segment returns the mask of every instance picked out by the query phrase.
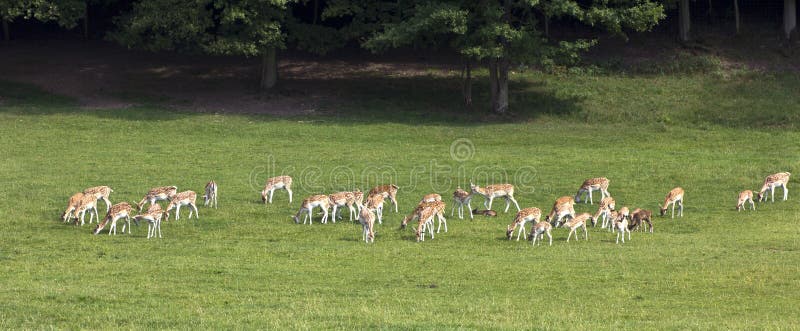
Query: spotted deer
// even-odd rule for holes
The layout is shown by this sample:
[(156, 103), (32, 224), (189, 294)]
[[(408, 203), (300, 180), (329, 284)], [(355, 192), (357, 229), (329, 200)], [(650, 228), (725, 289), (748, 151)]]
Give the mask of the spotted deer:
[(82, 199), (85, 193), (79, 192), (74, 194), (69, 198), (67, 206), (64, 212), (61, 217), (62, 221), (66, 223), (70, 221), (72, 217), (71, 217), (74, 210), (79, 206)]
[(313, 224), (313, 208), (318, 207), (322, 209), (323, 215), (321, 222), (323, 224), (327, 223), (328, 215), (328, 210), (330, 206), (330, 201), (329, 196), (325, 195), (312, 195), (302, 201), (301, 206), (296, 215), (292, 216), (295, 222), (295, 223), (299, 224), (299, 218), (301, 214), (305, 213), (305, 217), (303, 219), (303, 224), (306, 224), (307, 219), (309, 221), (309, 225)]
[(442, 201), (442, 196), (436, 193), (429, 193), (431, 194), (426, 194), (420, 201), (420, 203), (427, 202)]
[(546, 216), (545, 221), (549, 222), (556, 227), (560, 227), (566, 217), (573, 218), (575, 217), (575, 213), (574, 206), (575, 202), (571, 196), (562, 196), (556, 200), (552, 208), (550, 213)]
[(127, 202), (122, 202), (112, 206), (102, 222), (99, 223), (93, 233), (95, 235), (99, 234), (110, 221), (111, 225), (108, 232), (109, 235), (113, 234), (116, 235), (117, 221), (123, 218), (126, 220), (123, 224), (122, 232), (124, 235), (126, 226), (130, 235), (131, 231), (131, 226), (130, 224), (133, 207)]
[(617, 232), (616, 244), (619, 244), (620, 236), (621, 235), (623, 245), (625, 242), (625, 232), (627, 232), (629, 241), (631, 240), (631, 232), (629, 228), (628, 220), (623, 217), (616, 220), (612, 220), (613, 227)]
[(479, 194), (485, 198), (485, 204), (486, 209), (491, 209), (491, 206), (494, 199), (502, 197), (506, 200), (506, 206), (503, 212), (508, 212), (511, 202), (513, 202), (519, 212), (521, 210), (517, 202), (514, 197), (514, 186), (510, 184), (495, 184), (482, 187), (470, 183), (471, 193)]
[(193, 191), (185, 191), (176, 194), (172, 197), (166, 209), (166, 216), (165, 220), (169, 222), (169, 212), (175, 209), (175, 219), (178, 220), (180, 219), (180, 208), (183, 206), (188, 206), (190, 210), (189, 218), (191, 219), (193, 212), (196, 219), (199, 219), (199, 214), (198, 209), (196, 205), (196, 193)]
[(591, 219), (591, 214), (587, 213), (582, 213), (571, 219), (562, 225), (568, 227), (570, 230), (567, 240), (568, 243), (572, 234), (575, 234), (576, 240), (579, 240), (579, 237), (575, 230), (582, 227), (585, 235), (585, 239), (588, 240), (588, 235), (586, 223)]
[(454, 201), (450, 216), (451, 215), (452, 217), (456, 207), (458, 207), (458, 215), (459, 219), (463, 219), (463, 209), (466, 204), (467, 209), (470, 214), (470, 219), (474, 219), (473, 218), (472, 208), (470, 204), (472, 196), (470, 193), (464, 190), (460, 187), (457, 187), (453, 194), (453, 199)]
[(540, 209), (535, 207), (521, 209), (516, 215), (512, 223), (507, 226), (506, 236), (508, 240), (512, 239), (514, 230), (518, 228), (517, 237), (518, 242), (521, 234), (526, 241), (527, 239), (525, 231), (525, 224), (531, 222), (529, 223), (537, 224), (541, 217), (542, 213)]
[(672, 214), (671, 218), (674, 218), (675, 214), (675, 205), (677, 204), (679, 207), (679, 217), (683, 217), (683, 206), (684, 190), (680, 187), (676, 187), (669, 192), (666, 196), (664, 202), (660, 208), (660, 215), (665, 216), (668, 207), (672, 204)]
[[(329, 195), (330, 204), (332, 207), (332, 216), (335, 220), (337, 216), (337, 209), (341, 207), (347, 207), (349, 211), (349, 220), (353, 222), (354, 216), (358, 217), (355, 206), (356, 204), (356, 200), (354, 192), (344, 191), (335, 193)], [(340, 212), (339, 219), (343, 218), (342, 217)]]
[(374, 231), (374, 225), (376, 217), (372, 209), (364, 207), (360, 210), (358, 218), (359, 221), (362, 226), (363, 234), (363, 238), (366, 243), (374, 243), (375, 232)]
[(532, 245), (536, 245), (537, 237), (539, 238), (539, 244), (540, 246), (545, 233), (549, 238), (549, 245), (552, 246), (552, 237), (551, 233), (552, 229), (552, 225), (548, 222), (544, 221), (540, 221), (533, 226), (531, 230), (530, 236), (532, 237)]
[(138, 210), (141, 211), (146, 203), (154, 204), (157, 201), (168, 201), (177, 194), (177, 186), (165, 186), (153, 188), (147, 192), (147, 193), (139, 203), (137, 203)]
[[(404, 229), (408, 223), (419, 219), (423, 213), (424, 209), (433, 209), (436, 211), (433, 215), (437, 217), (439, 221), (439, 227), (437, 230), (437, 234), (441, 229), (443, 223), (445, 227), (445, 232), (447, 232), (447, 228), (446, 219), (444, 216), (445, 210), (445, 203), (441, 201), (433, 201), (431, 202), (420, 202), (414, 210), (409, 214), (405, 217), (401, 223), (401, 229)], [(433, 226), (433, 218), (430, 218), (431, 226)]]
[(106, 186), (97, 186), (95, 187), (91, 187), (84, 190), (83, 193), (89, 195), (93, 195), (98, 200), (103, 200), (105, 203), (107, 208), (107, 212), (110, 210), (111, 204), (109, 197), (113, 191), (110, 187)]
[(90, 214), (90, 219), (89, 223), (91, 224), (94, 218), (96, 217), (98, 223), (100, 220), (97, 209), (97, 200), (95, 196), (90, 194), (84, 194), (79, 202), (77, 206), (73, 211), (73, 218), (76, 218), (76, 224), (79, 218), (80, 220), (80, 225), (84, 226), (85, 214), (88, 211)]
[[(630, 211), (628, 207), (624, 206), (617, 211), (612, 211), (612, 222), (614, 221), (618, 221), (622, 218), (628, 219), (629, 223), (630, 221)], [(611, 233), (612, 232), (616, 229), (612, 226), (610, 229)]]
[(365, 207), (375, 210), (379, 225), (382, 224), (382, 214), (385, 198), (383, 194), (378, 193), (376, 194), (369, 195), (366, 202)]
[(747, 210), (746, 209), (745, 203), (749, 202), (750, 205), (752, 210), (755, 210), (755, 206), (753, 198), (753, 194), (754, 195), (752, 190), (745, 190), (739, 193), (736, 209), (737, 211), (741, 211), (743, 209)]
[(424, 241), (425, 233), (427, 229), (432, 239), (434, 239), (434, 235), (433, 230), (434, 224), (433, 217), (439, 217), (439, 225), (437, 231), (438, 234), (443, 222), (445, 226), (445, 232), (447, 232), (446, 220), (443, 215), (445, 211), (445, 204), (440, 201), (429, 203), (429, 207), (423, 207), (419, 214), (417, 228), (415, 232), (417, 241)]
[(205, 187), (205, 193), (202, 197), (204, 200), (204, 206), (209, 206), (210, 204), (213, 208), (217, 208), (218, 187), (216, 182), (212, 180), (207, 183)]
[(264, 204), (268, 203), (272, 203), (274, 191), (282, 189), (288, 192), (289, 202), (290, 204), (292, 201), (293, 193), (291, 188), (292, 186), (292, 177), (288, 176), (278, 176), (267, 179), (265, 186), (261, 193), (262, 200)]
[[(382, 195), (384, 199), (388, 198), (395, 207), (395, 212), (398, 212), (398, 205), (396, 197), (399, 187), (394, 184), (389, 184), (387, 185), (380, 185), (375, 187), (371, 189), (367, 195), (369, 197), (378, 194)], [(380, 215), (379, 217), (379, 224), (380, 222)]]
[(158, 235), (158, 239), (162, 237), (161, 228), (161, 223), (162, 219), (166, 217), (167, 212), (158, 204), (151, 204), (148, 209), (144, 214), (140, 214), (133, 217), (134, 222), (138, 225), (139, 220), (144, 220), (148, 222), (148, 232), (147, 239), (149, 239)]
[[(630, 222), (628, 226), (630, 230), (634, 230), (639, 229), (646, 223), (650, 233), (653, 233), (653, 225), (651, 220), (652, 216), (652, 212), (648, 210), (645, 210), (637, 208), (630, 214)], [(647, 231), (647, 229), (644, 230)]]
[(770, 175), (766, 177), (763, 185), (758, 194), (758, 198), (759, 202), (766, 201), (766, 192), (769, 191), (772, 198), (772, 202), (774, 202), (774, 190), (778, 187), (782, 187), (783, 191), (783, 201), (787, 200), (788, 196), (788, 190), (787, 185), (790, 179), (790, 172), (782, 172)]
[[(607, 196), (611, 196), (608, 191), (608, 187), (610, 183), (609, 179), (602, 177), (598, 178), (593, 178), (587, 179), (583, 182), (575, 196), (575, 201), (579, 203), (581, 202), (581, 198), (584, 194), (588, 196), (588, 201), (591, 204), (593, 204), (593, 191), (600, 191), (601, 195), (601, 198), (605, 198)], [(587, 201), (585, 198), (583, 202)]]
[(602, 217), (602, 221), (601, 228), (612, 227), (613, 225), (613, 220), (610, 220), (609, 214), (615, 209), (615, 200), (610, 196), (602, 199), (600, 203), (597, 211), (591, 220), (593, 228), (595, 226), (599, 218)]

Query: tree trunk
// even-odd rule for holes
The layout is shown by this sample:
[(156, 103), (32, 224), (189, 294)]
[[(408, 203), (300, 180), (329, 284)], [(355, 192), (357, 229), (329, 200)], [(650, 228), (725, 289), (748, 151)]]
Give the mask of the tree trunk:
[(507, 59), (503, 58), (491, 58), (489, 61), (489, 67), (491, 95), (491, 111), (500, 114), (505, 114), (508, 109), (508, 81), (509, 63)]
[(545, 37), (549, 38), (549, 25), (550, 17), (548, 13), (544, 13), (544, 25)]
[(739, 0), (734, 0), (734, 8), (735, 20), (736, 34), (738, 35), (740, 32), (740, 15), (738, 3)]
[(784, 32), (787, 39), (790, 39), (796, 27), (796, 0), (784, 0)]
[(472, 108), (472, 88), (471, 65), (471, 61), (468, 59), (466, 59), (462, 71), (462, 80), (463, 78), (462, 94), (464, 99), (464, 103), (466, 108)]
[(87, 1), (85, 4), (84, 16), (83, 23), (83, 35), (85, 40), (89, 40), (89, 5)]
[(264, 50), (262, 54), (262, 69), (260, 87), (261, 91), (266, 91), (272, 88), (276, 85), (277, 81), (277, 67), (276, 50), (273, 46)]
[(319, 0), (314, 0), (313, 7), (313, 20), (312, 24), (315, 25), (317, 24), (318, 13), (319, 9)]
[(5, 18), (1, 18), (2, 22), (3, 36), (3, 40), (7, 42), (10, 41), (10, 34), (8, 22)]
[(684, 42), (688, 42), (690, 37), (690, 30), (691, 24), (690, 19), (691, 21), (690, 15), (689, 0), (680, 0), (679, 7), (679, 35), (680, 41)]

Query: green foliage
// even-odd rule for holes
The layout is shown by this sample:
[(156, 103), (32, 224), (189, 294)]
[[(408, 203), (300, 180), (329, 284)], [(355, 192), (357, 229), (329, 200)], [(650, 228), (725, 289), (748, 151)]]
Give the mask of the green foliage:
[(84, 11), (86, 4), (86, 0), (0, 0), (0, 17), (8, 21), (13, 21), (19, 18), (28, 20), (33, 19), (43, 22), (47, 22), (54, 21), (59, 25), (66, 28), (71, 28), (75, 27), (78, 21), (84, 17)]

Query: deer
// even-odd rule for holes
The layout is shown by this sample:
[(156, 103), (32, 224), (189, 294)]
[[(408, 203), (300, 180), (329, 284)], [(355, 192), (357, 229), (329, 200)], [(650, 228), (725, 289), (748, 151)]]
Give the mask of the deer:
[(581, 202), (581, 196), (585, 194), (588, 195), (588, 202), (593, 205), (593, 191), (600, 191), (601, 195), (601, 198), (605, 198), (607, 196), (611, 196), (608, 191), (608, 187), (610, 182), (607, 178), (603, 177), (595, 178), (586, 179), (580, 187), (575, 197), (575, 201), (579, 203)]
[(364, 207), (364, 193), (359, 189), (357, 189), (352, 192), (354, 197), (354, 201), (357, 208), (357, 210), (360, 214), (361, 209)]
[(530, 236), (532, 237), (532, 245), (536, 246), (537, 237), (539, 237), (539, 244), (540, 246), (545, 233), (549, 238), (549, 245), (552, 246), (552, 233), (551, 235), (552, 226), (549, 222), (545, 221), (540, 221), (533, 226), (531, 230)]
[(420, 201), (420, 203), (427, 202), (442, 201), (442, 196), (436, 193), (431, 193), (423, 196), (423, 197)]
[[(349, 211), (349, 220), (353, 222), (354, 216), (358, 217), (355, 206), (356, 202), (355, 194), (352, 192), (346, 191), (334, 193), (329, 195), (330, 204), (332, 207), (332, 215), (334, 219), (336, 219), (337, 213), (337, 209), (340, 207), (347, 207)], [(342, 215), (339, 215), (340, 220), (341, 219)]]
[(660, 215), (665, 216), (668, 206), (672, 205), (672, 219), (675, 215), (675, 205), (677, 204), (679, 207), (679, 217), (683, 217), (683, 206), (684, 190), (680, 187), (676, 187), (669, 192), (666, 196), (664, 202), (660, 208)]
[[(410, 214), (405, 217), (401, 223), (401, 229), (404, 229), (406, 227), (407, 223), (418, 219), (421, 217), (422, 213), (425, 209), (435, 209), (438, 211), (433, 215), (438, 217), (439, 221), (439, 229), (437, 230), (437, 234), (441, 228), (441, 226), (444, 222), (445, 228), (445, 232), (447, 232), (446, 220), (444, 216), (445, 208), (445, 204), (440, 201), (435, 201), (431, 202), (421, 202)], [(433, 226), (433, 218), (431, 218), (430, 221), (431, 222), (430, 226)]]
[(493, 217), (497, 216), (497, 212), (496, 212), (492, 210), (483, 210), (473, 209), (471, 212), (471, 214), (476, 215), (481, 215), (489, 217)]
[(131, 226), (130, 224), (133, 207), (127, 202), (122, 202), (112, 206), (102, 222), (99, 223), (93, 233), (95, 235), (99, 234), (110, 221), (111, 225), (108, 232), (109, 235), (113, 234), (116, 235), (117, 220), (124, 218), (126, 223), (123, 223), (122, 233), (124, 234), (127, 226), (129, 235), (131, 232)]
[(189, 206), (190, 210), (189, 218), (191, 219), (193, 211), (194, 212), (195, 218), (199, 220), (199, 213), (198, 209), (196, 205), (196, 193), (190, 190), (175, 194), (171, 199), (166, 209), (166, 216), (165, 220), (169, 222), (169, 212), (174, 209), (176, 209), (175, 215), (175, 219), (178, 220), (180, 219), (180, 208), (183, 206)]
[(613, 220), (613, 226), (617, 232), (616, 244), (619, 244), (620, 236), (621, 235), (623, 245), (625, 242), (625, 232), (627, 232), (629, 241), (631, 240), (631, 232), (629, 228), (628, 220), (624, 217), (620, 217), (617, 219)]
[(434, 239), (433, 226), (433, 218), (438, 215), (439, 221), (439, 229), (436, 230), (438, 234), (442, 224), (444, 221), (445, 228), (445, 232), (447, 232), (447, 228), (446, 221), (443, 216), (445, 209), (445, 204), (440, 201), (437, 202), (432, 202), (429, 207), (425, 207), (419, 212), (418, 223), (415, 233), (417, 242), (424, 241), (425, 233), (426, 229), (427, 229), (432, 239)]
[(299, 224), (299, 218), (301, 214), (305, 213), (305, 216), (303, 220), (303, 224), (306, 224), (307, 219), (309, 221), (309, 225), (313, 224), (313, 209), (316, 207), (320, 207), (323, 213), (323, 216), (321, 221), (322, 225), (327, 223), (328, 214), (328, 210), (330, 206), (330, 201), (329, 196), (325, 195), (312, 195), (302, 201), (301, 206), (296, 215), (292, 216), (296, 224)]
[(753, 194), (754, 195), (752, 190), (745, 190), (739, 193), (736, 209), (737, 211), (741, 211), (742, 209), (746, 210), (746, 208), (745, 203), (749, 202), (752, 210), (755, 210), (755, 206), (753, 198)]
[(645, 210), (637, 208), (630, 214), (630, 223), (628, 226), (630, 230), (634, 230), (639, 229), (645, 222), (649, 228), (649, 232), (653, 234), (653, 225), (651, 220), (652, 216), (652, 212), (648, 210)]
[(143, 198), (137, 205), (139, 211), (141, 211), (146, 203), (154, 204), (157, 201), (167, 201), (177, 194), (177, 186), (165, 186), (153, 188), (147, 192), (147, 193)]
[(105, 203), (107, 208), (107, 212), (110, 210), (111, 204), (109, 197), (113, 191), (110, 187), (106, 186), (97, 186), (95, 187), (91, 187), (84, 190), (82, 193), (95, 196), (97, 200), (103, 200)]
[(612, 197), (608, 196), (603, 198), (600, 203), (597, 211), (591, 220), (593, 228), (595, 227), (597, 222), (600, 217), (602, 217), (602, 221), (601, 228), (605, 229), (607, 227), (613, 227), (613, 219), (610, 219), (610, 214), (615, 208), (615, 201)]
[(292, 202), (293, 193), (291, 188), (292, 184), (292, 177), (288, 176), (278, 176), (267, 179), (265, 186), (261, 193), (262, 200), (264, 204), (272, 203), (274, 191), (281, 189), (286, 190), (288, 194), (290, 205)]
[(62, 220), (65, 224), (71, 220), (72, 212), (79, 206), (82, 199), (85, 194), (81, 192), (77, 192), (70, 197), (66, 208), (64, 212), (61, 217)]
[(575, 202), (571, 196), (562, 196), (556, 200), (554, 204), (550, 213), (546, 216), (545, 221), (549, 222), (553, 225), (557, 227), (561, 226), (563, 221), (566, 217), (573, 218), (575, 217), (575, 213), (574, 206)]
[(146, 220), (148, 223), (148, 232), (147, 239), (150, 239), (151, 237), (155, 237), (157, 232), (158, 238), (162, 238), (161, 231), (161, 221), (168, 213), (158, 204), (151, 204), (146, 213), (137, 215), (133, 217), (134, 222), (138, 225), (139, 220)]
[(506, 236), (508, 240), (512, 239), (514, 230), (518, 228), (517, 237), (518, 242), (521, 234), (526, 241), (527, 237), (525, 233), (525, 224), (529, 222), (537, 225), (541, 217), (542, 213), (540, 209), (535, 207), (521, 209), (516, 215), (512, 223), (507, 226)]
[(374, 243), (375, 232), (374, 231), (374, 225), (376, 217), (372, 209), (365, 207), (365, 208), (360, 209), (358, 219), (362, 226), (363, 234), (363, 238), (366, 243)]
[[(624, 206), (617, 211), (612, 211), (612, 218), (610, 218), (614, 221), (618, 221), (622, 218), (626, 218), (630, 221), (630, 211), (628, 207)], [(613, 233), (615, 229), (613, 226), (609, 230)]]
[(89, 223), (91, 224), (94, 218), (97, 217), (97, 222), (101, 222), (100, 221), (97, 209), (97, 200), (95, 196), (90, 194), (84, 194), (79, 202), (77, 206), (73, 211), (73, 217), (78, 221), (80, 214), (80, 225), (84, 226), (85, 214), (88, 210), (90, 214), (90, 219)]
[[(399, 189), (398, 185), (392, 184), (386, 185), (380, 185), (375, 187), (371, 189), (367, 195), (369, 197), (378, 194), (382, 195), (384, 199), (388, 198), (395, 207), (395, 212), (398, 213), (398, 205), (396, 197), (397, 192)], [(379, 224), (380, 222), (380, 215), (379, 217)]]
[(217, 184), (213, 179), (206, 184), (205, 189), (205, 193), (202, 197), (204, 200), (204, 206), (209, 206), (209, 204), (216, 209), (217, 205), (218, 189)]
[(788, 190), (787, 185), (790, 179), (791, 174), (788, 172), (782, 172), (770, 175), (765, 178), (764, 183), (758, 194), (758, 198), (759, 202), (766, 201), (766, 192), (770, 191), (772, 199), (772, 202), (774, 202), (774, 191), (776, 187), (783, 187), (783, 200), (786, 201), (788, 197)]
[(579, 237), (575, 230), (582, 227), (585, 234), (585, 238), (588, 242), (588, 234), (586, 225), (587, 221), (591, 219), (591, 214), (587, 213), (582, 213), (571, 219), (561, 226), (567, 226), (570, 230), (567, 240), (568, 243), (572, 234), (575, 234), (576, 240), (579, 240)]
[(459, 186), (453, 193), (453, 201), (454, 199), (453, 207), (450, 214), (452, 217), (456, 207), (458, 207), (458, 215), (459, 219), (463, 219), (463, 210), (465, 204), (467, 209), (470, 213), (470, 219), (474, 219), (473, 218), (472, 208), (470, 204), (472, 196), (469, 192), (465, 191)]
[(521, 210), (517, 202), (514, 197), (514, 186), (510, 184), (498, 184), (488, 185), (485, 187), (481, 187), (470, 183), (471, 193), (478, 194), (485, 198), (485, 204), (486, 209), (492, 209), (491, 206), (494, 199), (501, 197), (505, 198), (506, 202), (505, 212), (507, 213), (511, 202), (513, 202), (519, 212)]
[(383, 205), (385, 200), (385, 196), (380, 193), (376, 193), (378, 194), (373, 194), (368, 196), (367, 201), (365, 207), (375, 210), (379, 224), (382, 224), (382, 217)]

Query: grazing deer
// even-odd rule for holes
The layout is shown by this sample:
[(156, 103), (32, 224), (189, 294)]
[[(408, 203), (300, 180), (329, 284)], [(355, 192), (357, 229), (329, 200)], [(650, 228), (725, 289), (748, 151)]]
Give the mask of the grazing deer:
[(374, 230), (374, 225), (376, 217), (372, 209), (364, 207), (360, 210), (358, 218), (363, 230), (363, 236), (365, 243), (374, 243), (374, 239), (375, 235)]
[[(334, 193), (329, 195), (330, 204), (332, 207), (332, 216), (335, 220), (337, 216), (337, 209), (340, 207), (347, 207), (349, 211), (349, 220), (353, 222), (354, 216), (359, 217), (354, 206), (356, 204), (356, 200), (354, 192), (343, 191), (345, 192)], [(340, 212), (339, 219), (343, 218), (342, 217)]]
[(378, 194), (369, 195), (366, 203), (365, 207), (375, 210), (379, 224), (382, 224), (382, 216), (383, 206), (385, 199), (384, 194), (376, 193)]
[(501, 197), (505, 198), (506, 202), (506, 206), (504, 212), (507, 212), (512, 201), (519, 211), (521, 210), (517, 202), (514, 197), (514, 186), (510, 184), (498, 184), (488, 185), (484, 188), (470, 183), (471, 192), (474, 193), (479, 194), (485, 198), (485, 204), (486, 209), (492, 209), (491, 206), (494, 199)]
[(425, 231), (427, 229), (432, 239), (434, 239), (433, 226), (434, 228), (433, 219), (437, 215), (439, 219), (439, 225), (436, 232), (439, 233), (443, 222), (445, 226), (445, 232), (447, 232), (446, 220), (443, 215), (445, 211), (445, 204), (439, 200), (437, 202), (425, 203), (430, 205), (423, 207), (418, 216), (419, 221), (415, 233), (417, 242), (424, 241)]
[(483, 210), (473, 209), (471, 212), (471, 214), (476, 215), (481, 215), (489, 217), (493, 217), (497, 216), (497, 213), (495, 211), (491, 210)]
[[(447, 232), (446, 220), (444, 216), (445, 208), (445, 204), (440, 201), (434, 201), (432, 202), (421, 202), (410, 214), (405, 217), (401, 223), (401, 229), (405, 228), (408, 222), (411, 222), (420, 218), (422, 213), (425, 209), (435, 209), (438, 211), (433, 215), (438, 217), (439, 221), (439, 230), (437, 230), (437, 234), (441, 228), (441, 226), (444, 222), (445, 228), (445, 232)], [(433, 226), (433, 219), (431, 219), (431, 226)]]
[(536, 246), (537, 237), (539, 237), (539, 244), (540, 246), (545, 233), (549, 238), (549, 245), (552, 246), (552, 234), (551, 236), (552, 225), (546, 221), (542, 221), (537, 223), (532, 227), (530, 235), (532, 238), (532, 245)]
[(183, 206), (190, 206), (190, 211), (189, 218), (191, 219), (193, 211), (194, 212), (195, 218), (199, 220), (199, 214), (198, 209), (196, 205), (196, 193), (193, 191), (185, 191), (176, 194), (172, 197), (166, 209), (166, 221), (169, 221), (169, 212), (174, 209), (176, 209), (175, 215), (175, 219), (178, 220), (180, 219), (180, 208)]
[(783, 196), (783, 201), (787, 200), (788, 196), (788, 190), (787, 185), (790, 179), (790, 172), (782, 172), (767, 176), (761, 189), (758, 194), (758, 198), (759, 202), (766, 200), (766, 191), (770, 191), (772, 199), (772, 202), (774, 202), (774, 191), (776, 187), (782, 187), (784, 195)]
[(122, 202), (112, 206), (102, 222), (99, 223), (93, 233), (95, 235), (99, 234), (109, 221), (111, 225), (108, 232), (109, 235), (113, 234), (116, 235), (116, 231), (117, 221), (122, 218), (125, 218), (125, 223), (123, 223), (122, 233), (124, 234), (127, 226), (129, 235), (131, 233), (131, 229), (130, 221), (133, 208), (130, 204), (126, 202)]
[(216, 182), (212, 180), (206, 184), (205, 189), (205, 193), (202, 197), (204, 200), (204, 206), (209, 206), (210, 203), (213, 207), (213, 208), (217, 208), (218, 187)]
[(666, 196), (663, 204), (660, 208), (660, 215), (665, 216), (668, 206), (672, 205), (672, 219), (675, 215), (675, 204), (678, 204), (679, 208), (679, 217), (683, 217), (683, 206), (684, 190), (680, 187), (676, 187), (669, 192)]
[(84, 194), (77, 206), (73, 211), (73, 216), (76, 220), (76, 224), (80, 214), (80, 225), (84, 226), (85, 214), (88, 210), (90, 214), (90, 219), (89, 223), (91, 224), (94, 218), (97, 217), (97, 222), (101, 222), (100, 221), (97, 209), (97, 200), (95, 196), (90, 194)]
[(451, 215), (452, 217), (456, 207), (458, 207), (458, 215), (459, 219), (463, 219), (463, 209), (466, 204), (467, 209), (470, 213), (470, 219), (473, 219), (472, 209), (470, 204), (472, 196), (469, 192), (465, 191), (460, 187), (457, 187), (453, 194), (453, 198), (454, 202), (453, 207), (451, 210)]
[(162, 219), (168, 214), (159, 204), (151, 204), (146, 213), (137, 215), (133, 217), (134, 222), (138, 225), (139, 220), (144, 220), (148, 222), (148, 232), (147, 239), (150, 239), (151, 237), (155, 237), (157, 232), (158, 237), (161, 238), (161, 223)]
[(84, 195), (81, 191), (72, 195), (69, 199), (67, 207), (61, 217), (62, 221), (66, 223), (70, 221), (73, 211), (79, 206), (82, 199)]
[(588, 202), (593, 205), (593, 191), (601, 191), (601, 198), (605, 198), (607, 196), (611, 196), (607, 189), (610, 183), (608, 179), (604, 177), (599, 178), (592, 178), (585, 180), (579, 189), (575, 197), (575, 201), (579, 203), (581, 202), (581, 197), (585, 192), (588, 197)]
[(527, 237), (525, 233), (525, 224), (530, 222), (537, 225), (542, 214), (541, 209), (534, 207), (531, 208), (526, 208), (519, 211), (516, 215), (512, 224), (507, 226), (507, 230), (506, 235), (508, 240), (512, 239), (514, 230), (519, 228), (517, 235), (517, 240), (518, 242), (521, 234), (526, 241)]
[(752, 210), (755, 210), (755, 206), (753, 198), (753, 191), (749, 190), (745, 190), (741, 192), (740, 192), (738, 197), (738, 201), (736, 207), (737, 212), (742, 210), (743, 209), (747, 210), (746, 209), (745, 202), (749, 202)]
[(177, 186), (166, 186), (162, 187), (151, 188), (143, 198), (137, 205), (139, 211), (141, 211), (146, 203), (154, 204), (157, 201), (167, 201), (177, 194)]
[[(630, 211), (628, 207), (624, 206), (617, 211), (612, 211), (612, 220), (617, 221), (621, 220), (621, 218), (625, 218), (629, 220), (630, 223)], [(614, 232), (614, 228), (613, 225), (610, 229), (611, 232)]]
[(105, 203), (107, 208), (107, 212), (110, 210), (111, 204), (109, 197), (113, 191), (110, 187), (106, 186), (99, 186), (95, 187), (86, 188), (83, 192), (84, 194), (91, 195), (95, 196), (97, 200), (103, 200)]
[(563, 221), (565, 217), (574, 218), (575, 214), (574, 206), (575, 202), (571, 196), (562, 196), (556, 200), (554, 204), (550, 213), (546, 216), (545, 221), (549, 222), (553, 225), (557, 227), (561, 226)]
[(325, 195), (312, 195), (302, 201), (301, 206), (299, 210), (296, 215), (292, 216), (295, 222), (295, 223), (299, 223), (299, 218), (302, 213), (305, 213), (305, 216), (303, 220), (303, 224), (306, 224), (307, 219), (309, 221), (309, 225), (313, 224), (313, 209), (316, 207), (320, 207), (323, 213), (323, 216), (321, 222), (323, 224), (327, 223), (328, 215), (328, 210), (330, 206), (330, 201), (329, 196)]
[(637, 208), (630, 214), (630, 220), (629, 229), (634, 230), (639, 229), (645, 222), (649, 228), (649, 232), (652, 233), (653, 231), (653, 225), (651, 220), (652, 216), (652, 212), (648, 210), (645, 210)]
[(293, 202), (292, 201), (293, 193), (291, 188), (292, 184), (292, 177), (288, 176), (278, 176), (267, 179), (265, 186), (261, 193), (262, 200), (265, 204), (268, 203), (272, 203), (272, 200), (275, 189), (276, 190), (282, 189), (287, 191), (289, 198), (289, 203)]
[(420, 201), (420, 203), (427, 202), (442, 201), (442, 196), (436, 193), (429, 193), (431, 194), (426, 194)]
[(599, 205), (599, 207), (596, 213), (591, 220), (593, 227), (596, 226), (597, 220), (602, 216), (602, 224), (600, 228), (613, 227), (613, 219), (610, 219), (610, 214), (615, 208), (615, 200), (609, 196), (602, 199)]
[(582, 227), (584, 231), (585, 235), (585, 239), (588, 240), (588, 235), (586, 223), (591, 219), (591, 214), (587, 213), (582, 213), (571, 219), (562, 225), (567, 226), (570, 230), (567, 240), (568, 243), (572, 234), (575, 234), (577, 240), (579, 240), (579, 237), (575, 230)]
[[(368, 197), (379, 194), (383, 196), (384, 199), (388, 198), (395, 207), (395, 212), (398, 212), (398, 205), (396, 197), (399, 187), (393, 184), (387, 185), (380, 185), (375, 187), (371, 189), (367, 195)], [(380, 215), (379, 217), (379, 224), (380, 222)]]
[(625, 232), (629, 233), (628, 234), (629, 242), (631, 239), (631, 232), (629, 228), (628, 220), (622, 216), (621, 218), (611, 221), (613, 222), (613, 226), (617, 232), (616, 244), (619, 244), (620, 235), (621, 235), (623, 245), (625, 242)]

